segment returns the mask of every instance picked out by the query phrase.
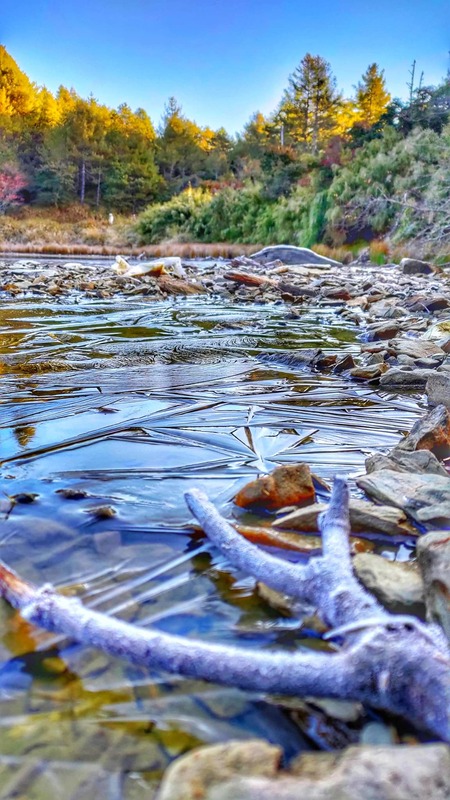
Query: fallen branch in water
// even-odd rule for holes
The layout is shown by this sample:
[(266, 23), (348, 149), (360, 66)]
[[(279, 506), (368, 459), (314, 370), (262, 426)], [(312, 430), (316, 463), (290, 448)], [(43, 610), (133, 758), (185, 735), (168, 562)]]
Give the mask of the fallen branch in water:
[(187, 676), (218, 682), (249, 690), (283, 694), (357, 700), (403, 717), (418, 728), (444, 740), (450, 741), (450, 659), (447, 641), (438, 626), (424, 624), (415, 618), (389, 614), (357, 581), (352, 570), (348, 541), (348, 489), (343, 481), (336, 479), (330, 506), (320, 522), (323, 540), (323, 556), (311, 559), (306, 566), (289, 564), (266, 553), (243, 539), (219, 514), (203, 493), (195, 490), (186, 493), (186, 502), (211, 540), (235, 565), (280, 591), (313, 603), (330, 626), (339, 626), (328, 636), (345, 638), (344, 646), (336, 653), (262, 651), (201, 642), (141, 628), (86, 608), (79, 600), (60, 595), (50, 586), (32, 587), (0, 562), (0, 592), (30, 622), (46, 629), (61, 633), (137, 664), (160, 668)]

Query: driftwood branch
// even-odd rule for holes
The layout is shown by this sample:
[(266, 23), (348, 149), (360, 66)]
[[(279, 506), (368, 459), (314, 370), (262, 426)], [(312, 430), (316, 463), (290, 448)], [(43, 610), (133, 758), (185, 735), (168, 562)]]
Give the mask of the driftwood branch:
[(292, 565), (265, 553), (241, 538), (201, 492), (193, 490), (186, 495), (187, 503), (209, 537), (235, 565), (282, 591), (314, 603), (329, 625), (339, 627), (330, 633), (345, 640), (337, 653), (264, 651), (200, 642), (138, 627), (84, 607), (79, 600), (59, 595), (51, 586), (37, 588), (23, 581), (5, 565), (0, 565), (0, 592), (30, 622), (51, 631), (59, 632), (132, 662), (250, 690), (282, 694), (350, 699), (402, 716), (418, 728), (446, 741), (450, 741), (450, 661), (448, 645), (442, 632), (435, 626), (422, 624), (415, 618), (388, 614), (359, 584), (353, 574), (348, 543), (348, 491), (344, 482), (336, 479), (330, 508), (320, 521), (323, 539), (323, 555), (304, 566)]

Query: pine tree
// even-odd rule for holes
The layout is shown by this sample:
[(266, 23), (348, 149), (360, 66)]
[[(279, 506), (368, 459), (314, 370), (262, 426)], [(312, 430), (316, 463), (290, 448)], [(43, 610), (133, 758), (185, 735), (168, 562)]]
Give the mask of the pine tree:
[(367, 69), (357, 86), (356, 103), (356, 107), (359, 117), (359, 121), (364, 127), (368, 128), (375, 124), (385, 112), (392, 96), (385, 89), (384, 70), (380, 71), (377, 63), (372, 63)]
[(295, 142), (305, 144), (314, 154), (318, 152), (319, 147), (333, 131), (336, 115), (340, 105), (341, 99), (336, 89), (336, 82), (329, 64), (324, 58), (307, 53), (289, 79), (289, 85), (279, 111), (279, 115), (283, 120), (289, 136)]

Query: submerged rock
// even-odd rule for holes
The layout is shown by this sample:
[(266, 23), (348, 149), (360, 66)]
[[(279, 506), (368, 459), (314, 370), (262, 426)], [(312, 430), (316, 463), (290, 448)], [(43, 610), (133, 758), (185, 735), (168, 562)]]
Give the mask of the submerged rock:
[(363, 800), (448, 800), (450, 789), (450, 749), (444, 744), (431, 744), (414, 746), (376, 745), (351, 746), (342, 751), (321, 753), (303, 753), (291, 763), (288, 771), (277, 772), (277, 760), (280, 756), (280, 750), (256, 739), (200, 748), (174, 762), (166, 772), (156, 800), (275, 800)]
[(450, 530), (433, 531), (420, 538), (418, 542), (417, 553), (419, 565), (422, 573), (425, 589), (425, 596), (427, 619), (431, 622), (437, 622), (444, 630), (450, 641)]
[(281, 749), (262, 740), (252, 739), (245, 741), (233, 741), (195, 749), (175, 761), (167, 770), (157, 796), (157, 800), (198, 800), (205, 797), (215, 785), (221, 785), (240, 776), (245, 778), (249, 776), (270, 778), (276, 775), (282, 753)]
[[(387, 506), (378, 505), (366, 501), (351, 498), (349, 505), (351, 529), (353, 533), (370, 532), (379, 532), (389, 535), (417, 535), (417, 531), (411, 527), (405, 514), (400, 510)], [(318, 503), (302, 509), (296, 510), (274, 521), (273, 527), (315, 533), (318, 529), (318, 518), (320, 513), (326, 511), (328, 504)]]
[(325, 266), (329, 265), (338, 266), (342, 266), (341, 262), (322, 256), (307, 248), (284, 245), (278, 245), (265, 248), (251, 255), (252, 259), (262, 264), (278, 260), (282, 261), (284, 264), (295, 265), (321, 265)]
[(276, 510), (291, 505), (298, 505), (314, 502), (315, 492), (311, 473), (308, 465), (301, 463), (297, 464), (276, 467), (269, 475), (262, 476), (244, 486), (233, 499), (236, 505), (245, 508), (254, 506), (269, 510)]

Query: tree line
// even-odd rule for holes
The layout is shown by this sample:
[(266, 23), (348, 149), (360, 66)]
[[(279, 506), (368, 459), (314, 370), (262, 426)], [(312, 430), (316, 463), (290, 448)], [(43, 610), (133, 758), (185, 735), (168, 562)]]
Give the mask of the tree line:
[[(380, 202), (370, 203), (372, 217), (364, 217), (362, 198), (370, 192), (370, 184), (381, 185), (375, 174), (368, 177), (369, 184), (357, 180), (372, 159), (383, 173), (381, 161), (390, 161), (383, 149), (397, 152), (397, 162), (409, 161), (407, 140), (421, 131), (439, 138), (439, 147), (429, 139), (428, 150), (444, 150), (450, 109), (450, 80), (448, 75), (439, 86), (427, 86), (412, 66), (408, 100), (402, 102), (390, 96), (382, 69), (375, 63), (370, 64), (355, 86), (352, 98), (340, 94), (330, 65), (322, 56), (306, 54), (288, 79), (286, 89), (275, 111), (267, 117), (257, 111), (238, 135), (230, 136), (224, 128), (214, 130), (188, 119), (174, 97), (169, 99), (157, 129), (144, 109), (132, 110), (126, 103), (113, 110), (92, 97), (83, 100), (74, 90), (61, 86), (55, 94), (31, 82), (4, 47), (0, 45), (0, 214), (17, 201), (43, 206), (63, 206), (77, 202), (93, 208), (136, 214), (148, 207), (141, 234), (149, 240), (180, 235), (245, 240), (259, 227), (259, 242), (289, 235), (318, 241), (335, 222), (336, 230), (369, 227), (378, 230), (391, 221), (392, 208), (380, 212)], [(216, 212), (229, 217), (228, 229), (221, 231), (215, 218)], [(348, 197), (348, 220), (342, 224), (342, 197)], [(384, 192), (389, 194), (389, 181), (397, 179), (386, 168)], [(242, 203), (248, 219), (249, 232), (243, 229)], [(355, 191), (361, 204), (354, 207)]]

